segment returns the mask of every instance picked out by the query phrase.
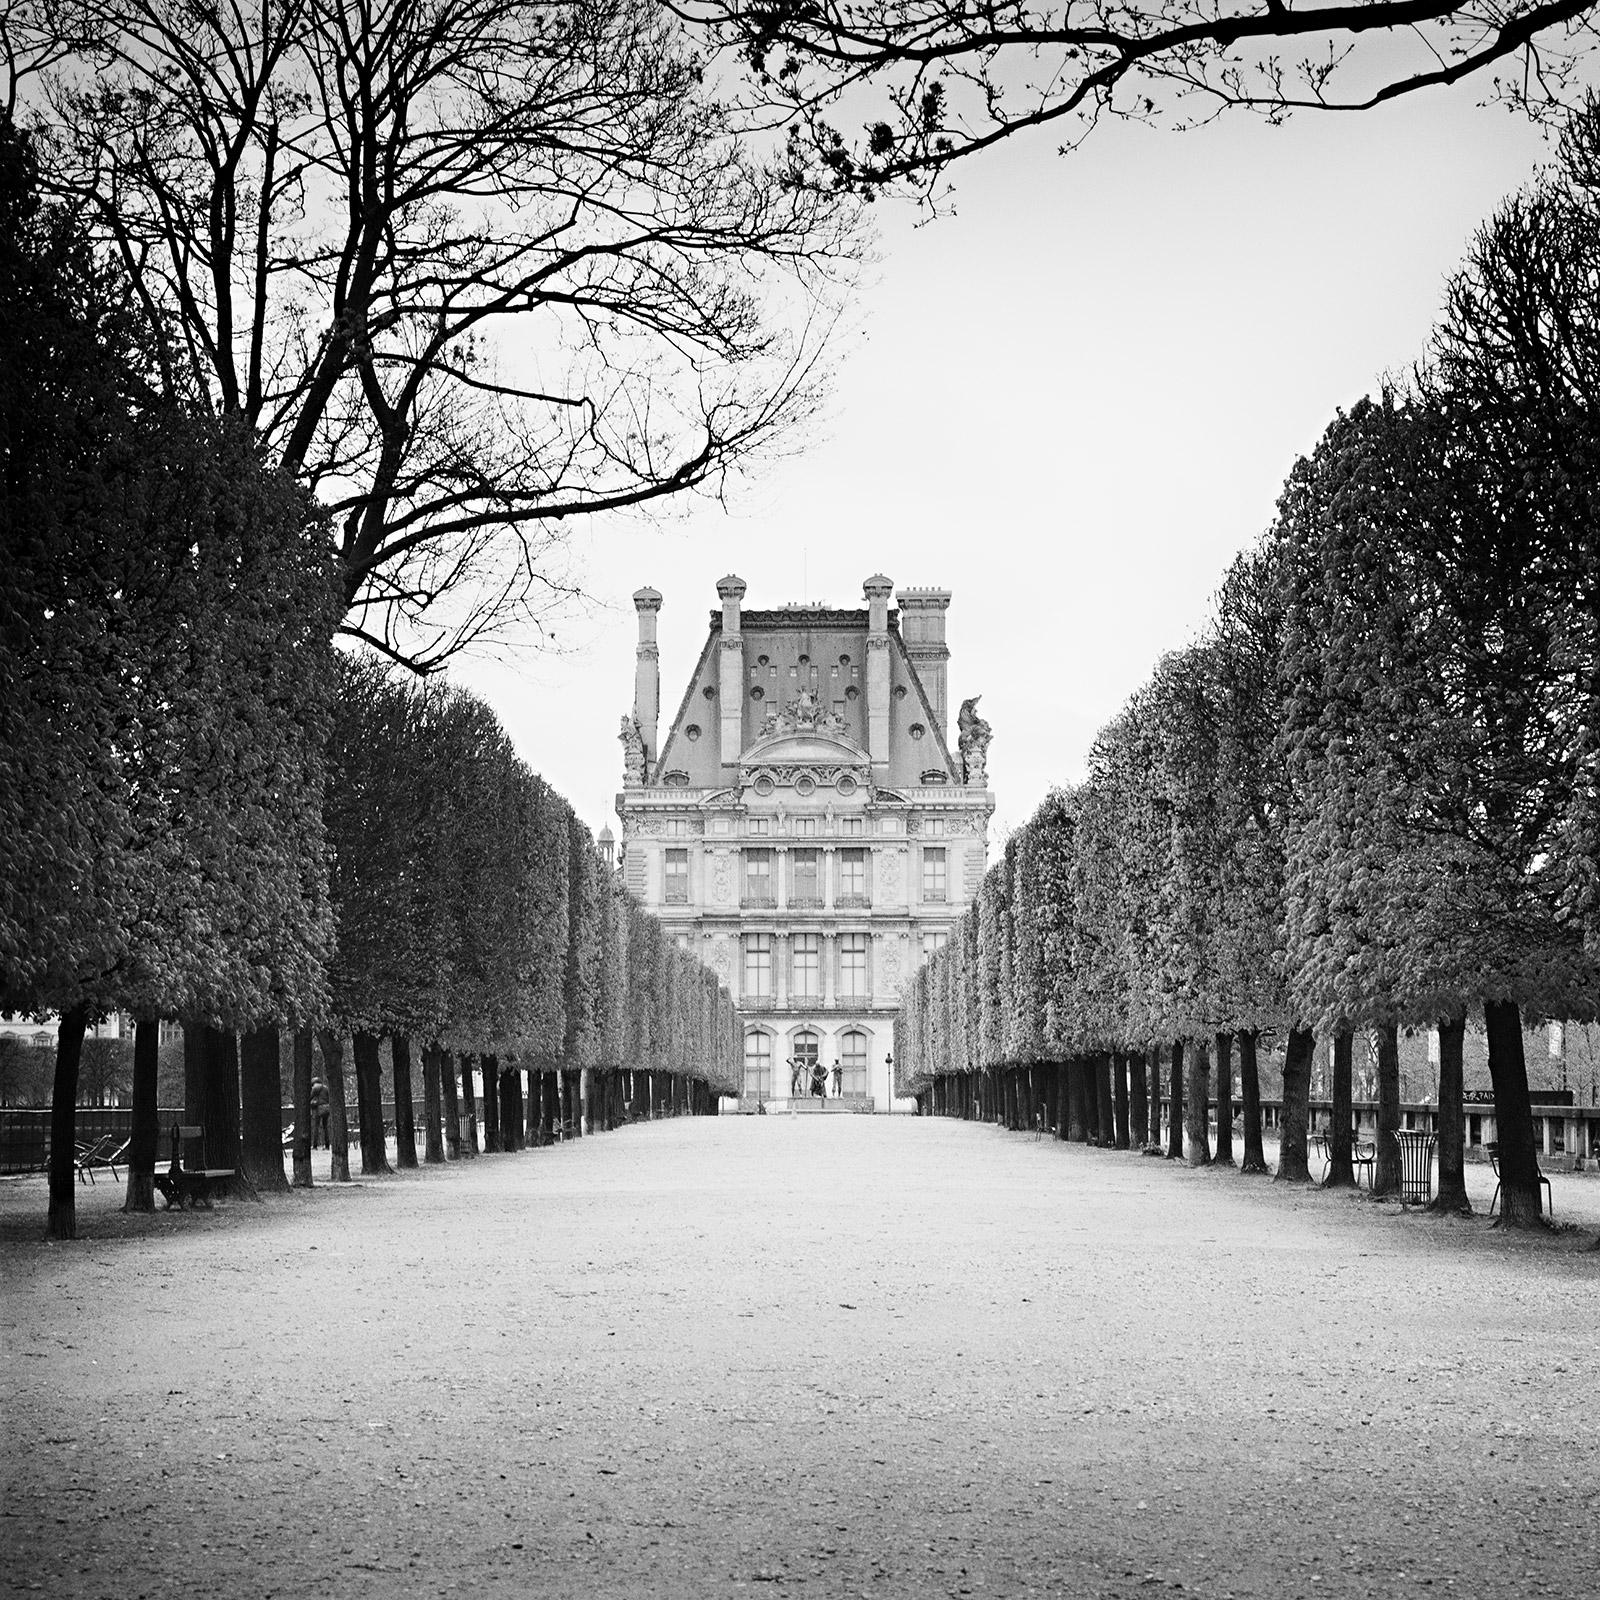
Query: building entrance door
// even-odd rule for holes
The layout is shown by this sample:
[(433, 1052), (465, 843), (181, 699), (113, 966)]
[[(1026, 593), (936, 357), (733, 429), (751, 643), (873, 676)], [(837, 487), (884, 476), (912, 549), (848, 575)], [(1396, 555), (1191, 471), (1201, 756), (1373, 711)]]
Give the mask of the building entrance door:
[(793, 1037), (791, 1095), (806, 1096), (818, 1091), (815, 1086), (821, 1082), (820, 1051), (820, 1037), (809, 1030), (803, 1030)]

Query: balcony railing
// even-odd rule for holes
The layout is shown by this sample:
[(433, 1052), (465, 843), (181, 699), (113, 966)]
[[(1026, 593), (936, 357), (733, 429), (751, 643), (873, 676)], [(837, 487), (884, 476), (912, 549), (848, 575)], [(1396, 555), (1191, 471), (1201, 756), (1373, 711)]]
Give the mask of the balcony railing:
[(741, 908), (746, 909), (775, 909), (776, 902), (774, 894), (770, 891), (752, 890), (747, 889), (741, 896)]
[(841, 892), (837, 897), (836, 904), (839, 909), (863, 909), (871, 906), (871, 897), (865, 892)]
[(788, 995), (781, 1000), (771, 995), (754, 996), (745, 994), (739, 1001), (740, 1006), (747, 1011), (816, 1013), (845, 1010), (865, 1010), (899, 1004), (891, 1000), (878, 1000), (868, 994), (856, 996), (840, 996), (827, 998)]
[(797, 893), (792, 895), (789, 900), (790, 909), (801, 910), (820, 910), (823, 906), (823, 898), (817, 894), (801, 894)]

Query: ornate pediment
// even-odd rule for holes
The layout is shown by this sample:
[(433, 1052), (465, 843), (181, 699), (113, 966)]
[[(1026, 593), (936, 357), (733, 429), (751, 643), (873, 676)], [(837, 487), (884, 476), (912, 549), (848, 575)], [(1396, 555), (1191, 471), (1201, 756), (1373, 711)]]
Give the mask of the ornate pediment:
[(742, 753), (740, 778), (749, 783), (759, 768), (779, 782), (794, 783), (803, 768), (815, 783), (835, 783), (839, 774), (849, 772), (856, 781), (863, 781), (870, 771), (870, 755), (851, 738), (843, 718), (822, 708), (815, 695), (806, 692), (766, 719), (755, 741)]
[(764, 797), (780, 787), (791, 788), (802, 798), (829, 787), (845, 798), (870, 786), (870, 757), (846, 735), (810, 728), (801, 731), (780, 733), (758, 739), (745, 753), (740, 766), (741, 785)]

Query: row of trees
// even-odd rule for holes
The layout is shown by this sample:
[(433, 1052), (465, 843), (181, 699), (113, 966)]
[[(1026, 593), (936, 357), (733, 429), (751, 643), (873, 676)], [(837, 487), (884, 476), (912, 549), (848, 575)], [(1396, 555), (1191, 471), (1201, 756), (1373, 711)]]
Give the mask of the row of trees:
[[(1409, 381), (1340, 415), (1287, 481), (1270, 533), (1232, 566), (1200, 641), (1168, 656), (1097, 739), (1083, 786), (1054, 794), (1012, 839), (947, 948), (916, 976), (902, 1017), (900, 1062), (911, 1090), (953, 1071), (1171, 1050), (1171, 1103), (1188, 1107), (1191, 1159), (1204, 1160), (1209, 1051), (1240, 1047), (1248, 1114), (1257, 1039), (1273, 1033), (1285, 1041), (1281, 1178), (1305, 1179), (1309, 1073), (1315, 1033), (1333, 1037), (1333, 1183), (1350, 1183), (1350, 1037), (1362, 1028), (1379, 1035), (1378, 1193), (1398, 1185), (1398, 1029), (1440, 1029), (1441, 1205), (1462, 1209), (1461, 1045), (1468, 1014), (1481, 1013), (1487, 1031), (1507, 1221), (1537, 1221), (1541, 1208), (1521, 1025), (1525, 1017), (1593, 1019), (1600, 1000), (1600, 218), (1600, 112), (1593, 105), (1567, 127), (1558, 169), (1502, 206), (1454, 279), (1429, 358)], [(1260, 1135), (1246, 1114), (1247, 1166)]]
[[(319, 1040), (332, 1093), (335, 1176), (345, 1158), (341, 1039), (352, 1042), (363, 1169), (387, 1170), (379, 1046), (390, 1039), (399, 1164), (417, 1165), (410, 1062), (412, 1040), (422, 1044), (426, 1161), (476, 1152), (475, 1139), (461, 1143), (456, 1081), (470, 1122), (474, 1064), (482, 1073), (486, 1149), (516, 1148), (548, 1127), (553, 1099), (561, 1098), (562, 1121), (612, 1124), (622, 1116), (624, 1071), (658, 1073), (645, 1092), (683, 1097), (683, 1085), (697, 1083), (695, 1109), (705, 1109), (710, 1093), (735, 1091), (742, 1043), (734, 1005), (710, 969), (675, 944), (629, 894), (567, 802), (518, 758), (491, 710), (471, 695), (438, 681), (407, 682), (371, 657), (344, 659), (329, 754), (330, 782), (326, 815), (337, 942)], [(310, 1182), (308, 1122), (300, 1113), (311, 1070), (309, 1043), (297, 1054), (295, 1182)], [(523, 1071), (540, 1076), (542, 1106), (520, 1104)]]
[[(184, 1018), (186, 1116), (206, 1128), (209, 1165), (235, 1168), (256, 1189), (283, 1184), (279, 1030), (296, 1032), (297, 1125), (307, 1141), (312, 1028), (334, 1061), (346, 1031), (354, 1040), (368, 1168), (384, 1162), (381, 1104), (372, 1079), (379, 1033), (423, 1039), (433, 1061), (507, 1054), (542, 1070), (629, 1066), (731, 1083), (734, 1014), (712, 978), (624, 897), (566, 804), (518, 761), (486, 707), (442, 686), (409, 691), (331, 646), (342, 604), (337, 569), (312, 503), (235, 419), (210, 420), (171, 400), (151, 367), (137, 298), (64, 212), (40, 206), (29, 141), (0, 127), (0, 522), (6, 558), (0, 620), (0, 1001), (9, 1012), (61, 1014), (53, 1097), (50, 1233), (74, 1234), (73, 1153), (80, 1053), (88, 1020), (117, 1008), (137, 1016), (129, 1205), (150, 1206), (156, 1150), (157, 1017)], [(310, 1178), (304, 1142), (295, 1168)]]

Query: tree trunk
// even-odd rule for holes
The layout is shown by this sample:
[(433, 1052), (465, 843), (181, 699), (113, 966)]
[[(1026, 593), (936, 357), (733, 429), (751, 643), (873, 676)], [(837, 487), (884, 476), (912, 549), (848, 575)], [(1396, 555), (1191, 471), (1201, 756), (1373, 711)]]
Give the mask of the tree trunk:
[(1521, 1028), (1520, 1008), (1516, 1002), (1503, 1000), (1484, 1003), (1490, 1073), (1494, 1090), (1501, 1194), (1500, 1222), (1513, 1227), (1542, 1226), (1542, 1197)]
[(478, 1125), (473, 1077), (472, 1057), (471, 1053), (461, 1052), (459, 1056), (460, 1089), (462, 1100), (462, 1131), (461, 1154), (468, 1158), (474, 1158), (479, 1154)]
[(513, 1152), (521, 1148), (520, 1069), (515, 1067), (505, 1067), (500, 1074), (501, 1144), (504, 1151)]
[(418, 1165), (415, 1132), (415, 1118), (412, 1088), (412, 1067), (409, 1037), (401, 1032), (391, 1035), (392, 1071), (396, 1117), (397, 1168), (414, 1170)]
[(1093, 1059), (1092, 1068), (1095, 1084), (1098, 1119), (1098, 1144), (1104, 1148), (1112, 1148), (1115, 1143), (1115, 1113), (1109, 1053), (1100, 1053)]
[(501, 1130), (498, 1058), (491, 1054), (481, 1056), (484, 1153), (498, 1153), (501, 1149)]
[(1314, 1033), (1310, 1029), (1292, 1028), (1288, 1037), (1283, 1075), (1283, 1094), (1279, 1162), (1276, 1177), (1279, 1181), (1309, 1182), (1307, 1142), (1309, 1122), (1310, 1071), (1315, 1045)]
[(592, 1076), (590, 1067), (582, 1067), (578, 1077), (578, 1088), (580, 1107), (579, 1125), (581, 1134), (588, 1135), (594, 1131), (593, 1107), (591, 1102), (592, 1086)]
[(1130, 1149), (1130, 1101), (1128, 1077), (1128, 1058), (1119, 1051), (1111, 1056), (1114, 1104), (1114, 1146), (1120, 1150)]
[(155, 1209), (153, 1177), (159, 1152), (159, 1116), (157, 1103), (160, 1023), (157, 1017), (141, 1017), (136, 1021), (132, 1091), (131, 1124), (124, 1212), (151, 1212)]
[(359, 1029), (353, 1034), (352, 1042), (357, 1091), (358, 1120), (363, 1176), (386, 1174), (392, 1171), (387, 1159), (381, 1095), (382, 1083), (379, 1035)]
[(444, 1136), (448, 1158), (452, 1160), (463, 1159), (462, 1122), (459, 1095), (459, 1083), (452, 1053), (440, 1045), (438, 1049), (438, 1062), (441, 1084)]
[(233, 1170), (233, 1176), (212, 1185), (211, 1194), (234, 1198), (254, 1198), (254, 1192), (241, 1167), (240, 1118), (241, 1087), (238, 1036), (231, 1028), (225, 1029), (206, 1024), (202, 1031), (204, 1046), (204, 1067), (200, 1093), (199, 1115), (194, 1119), (204, 1129), (204, 1163), (207, 1167)]
[(276, 1025), (251, 1030), (244, 1035), (241, 1051), (241, 1120), (240, 1169), (255, 1193), (287, 1193), (289, 1186), (284, 1172), (280, 1035)]
[(1184, 1045), (1180, 1039), (1172, 1045), (1169, 1084), (1168, 1139), (1166, 1153), (1166, 1159), (1182, 1159), (1185, 1114), (1184, 1078), (1185, 1074)]
[(1397, 1027), (1392, 1023), (1378, 1028), (1378, 1095), (1376, 1149), (1372, 1191), (1375, 1196), (1398, 1194), (1401, 1190), (1401, 1161), (1397, 1136), (1400, 1126), (1400, 1101)]
[(323, 1075), (329, 1092), (331, 1180), (335, 1182), (350, 1182), (348, 1152), (348, 1120), (342, 1052), (343, 1044), (342, 1037), (327, 1028), (318, 1031), (318, 1041), (323, 1060)]
[(1150, 1138), (1150, 1110), (1145, 1058), (1141, 1052), (1134, 1052), (1127, 1059), (1130, 1099), (1130, 1148), (1144, 1149)]
[(59, 1026), (53, 1089), (48, 1177), (47, 1239), (70, 1240), (77, 1238), (75, 1216), (76, 1166), (76, 1107), (82, 1045), (88, 1022), (88, 1006), (80, 1004), (63, 1013)]
[(1211, 1164), (1231, 1167), (1235, 1165), (1233, 1150), (1232, 1033), (1218, 1030), (1215, 1034), (1216, 1060), (1217, 1141)]
[(293, 1068), (294, 1136), (292, 1146), (292, 1188), (309, 1188), (313, 1186), (311, 1155), (313, 1134), (311, 1093), (313, 1077), (313, 1035), (309, 1029), (298, 1029), (293, 1036)]
[(1188, 1044), (1184, 1088), (1184, 1158), (1188, 1165), (1195, 1167), (1210, 1164), (1209, 1126), (1210, 1078), (1210, 1052), (1208, 1043), (1201, 1038)]
[(1065, 1063), (1067, 1112), (1066, 1121), (1068, 1139), (1073, 1142), (1085, 1142), (1087, 1138), (1083, 1076), (1083, 1064), (1079, 1059)]
[(1439, 1023), (1438, 1131), (1438, 1192), (1430, 1207), (1434, 1211), (1470, 1216), (1472, 1211), (1465, 1184), (1465, 1128), (1463, 1072), (1464, 1017), (1456, 1017)]
[(1268, 1170), (1264, 1155), (1257, 1050), (1258, 1033), (1254, 1030), (1241, 1030), (1237, 1036), (1240, 1060), (1241, 1108), (1243, 1150), (1241, 1172), (1247, 1174), (1265, 1174)]
[(430, 1042), (423, 1050), (423, 1067), (425, 1142), (424, 1161), (428, 1164), (442, 1164), (445, 1160), (443, 1092), (441, 1067), (443, 1056), (442, 1048), (435, 1042)]
[(1325, 1187), (1354, 1187), (1356, 1183), (1353, 1161), (1352, 1033), (1347, 1029), (1340, 1029), (1332, 1037), (1332, 1106), (1329, 1142), (1330, 1159), (1325, 1181)]

